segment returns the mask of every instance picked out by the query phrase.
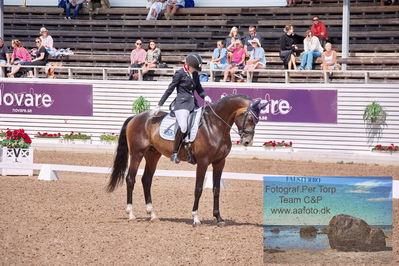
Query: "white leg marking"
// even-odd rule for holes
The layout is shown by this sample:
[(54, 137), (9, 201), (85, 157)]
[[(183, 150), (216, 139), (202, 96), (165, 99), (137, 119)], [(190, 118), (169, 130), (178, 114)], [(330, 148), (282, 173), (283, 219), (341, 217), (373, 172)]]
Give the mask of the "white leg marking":
[(149, 213), (151, 218), (149, 219), (152, 221), (159, 219), (158, 218), (155, 212), (151, 203), (150, 203), (146, 205), (146, 209), (148, 215)]
[(192, 212), (193, 220), (193, 226), (199, 226), (201, 223), (199, 218), (198, 211), (194, 211)]
[(129, 220), (133, 220), (136, 219), (136, 218), (133, 213), (133, 208), (132, 204), (128, 204), (126, 210), (126, 211), (128, 215)]

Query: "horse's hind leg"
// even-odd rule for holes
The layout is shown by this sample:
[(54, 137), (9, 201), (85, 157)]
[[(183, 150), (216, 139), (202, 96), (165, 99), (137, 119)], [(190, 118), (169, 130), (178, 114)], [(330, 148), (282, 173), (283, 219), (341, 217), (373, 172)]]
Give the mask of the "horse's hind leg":
[(158, 219), (153, 207), (152, 203), (151, 192), (151, 188), (153, 176), (155, 172), (157, 164), (161, 156), (161, 155), (158, 151), (150, 149), (146, 152), (145, 157), (146, 163), (144, 172), (142, 177), (142, 181), (143, 187), (147, 213), (150, 214), (151, 220), (152, 221), (154, 221)]
[(224, 225), (224, 221), (221, 216), (220, 213), (219, 206), (220, 186), (221, 178), (222, 174), (225, 164), (225, 159), (213, 164), (213, 188), (214, 200), (213, 215), (216, 219), (219, 226), (223, 226)]
[(127, 191), (127, 206), (126, 211), (130, 220), (134, 220), (136, 218), (134, 214), (133, 213), (133, 206), (132, 201), (133, 203), (133, 191), (135, 183), (135, 179), (140, 162), (143, 156), (143, 152), (139, 152), (135, 153), (130, 153), (130, 162), (129, 171), (126, 177)]

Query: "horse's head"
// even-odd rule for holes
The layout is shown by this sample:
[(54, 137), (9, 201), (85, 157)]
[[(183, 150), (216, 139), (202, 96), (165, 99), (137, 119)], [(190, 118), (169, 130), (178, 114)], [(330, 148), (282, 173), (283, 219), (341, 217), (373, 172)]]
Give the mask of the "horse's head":
[(251, 145), (254, 137), (256, 124), (259, 122), (259, 117), (260, 111), (268, 104), (266, 103), (261, 104), (259, 100), (255, 100), (249, 105), (247, 109), (237, 114), (234, 121), (238, 128), (240, 137), (240, 142), (245, 146)]

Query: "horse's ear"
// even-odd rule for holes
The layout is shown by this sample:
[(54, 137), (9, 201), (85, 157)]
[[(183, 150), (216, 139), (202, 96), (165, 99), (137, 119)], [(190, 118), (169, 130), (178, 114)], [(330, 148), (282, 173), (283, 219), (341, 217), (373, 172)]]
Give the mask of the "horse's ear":
[(257, 106), (257, 104), (258, 106), (261, 100), (259, 99), (258, 99), (256, 100), (251, 103), (251, 107), (253, 108)]
[(265, 102), (267, 103), (263, 103), (259, 105), (259, 110), (261, 110), (266, 107), (269, 103), (269, 101)]

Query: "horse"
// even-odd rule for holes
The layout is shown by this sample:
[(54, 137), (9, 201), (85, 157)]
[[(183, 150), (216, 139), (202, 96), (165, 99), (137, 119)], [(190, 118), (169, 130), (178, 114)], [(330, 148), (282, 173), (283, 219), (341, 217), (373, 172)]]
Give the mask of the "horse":
[[(205, 106), (201, 117), (202, 123), (198, 130), (197, 135), (191, 147), (197, 162), (195, 188), (194, 193), (195, 197), (192, 211), (193, 227), (201, 224), (198, 212), (199, 203), (203, 188), (204, 179), (209, 165), (212, 164), (213, 170), (213, 196), (214, 200), (213, 213), (218, 225), (224, 225), (224, 221), (221, 216), (219, 208), (220, 182), (226, 159), (231, 149), (232, 144), (230, 134), (233, 123), (237, 126), (241, 144), (245, 146), (252, 145), (256, 125), (259, 119), (259, 113), (267, 104), (261, 104), (259, 99), (255, 101), (243, 95), (230, 95), (222, 98), (215, 103)], [(153, 109), (128, 118), (124, 123), (121, 130), (111, 175), (107, 187), (107, 191), (111, 192), (122, 183), (128, 163), (128, 157), (130, 157), (129, 168), (126, 178), (127, 190), (127, 210), (128, 218), (132, 220), (136, 218), (133, 212), (133, 199), (132, 195), (135, 183), (135, 178), (141, 161), (144, 157), (146, 162), (142, 180), (147, 213), (152, 221), (158, 219), (152, 204), (151, 187), (154, 173), (161, 155), (168, 157), (172, 155), (173, 142), (162, 139), (159, 133), (159, 129), (162, 119), (167, 113), (161, 111), (155, 114)], [(179, 158), (183, 161), (187, 161), (187, 155), (183, 149), (179, 149)]]

